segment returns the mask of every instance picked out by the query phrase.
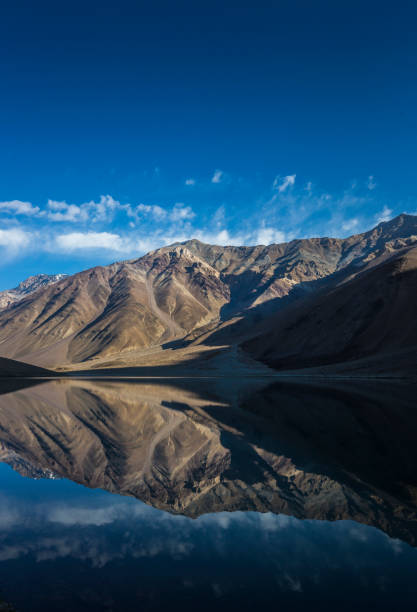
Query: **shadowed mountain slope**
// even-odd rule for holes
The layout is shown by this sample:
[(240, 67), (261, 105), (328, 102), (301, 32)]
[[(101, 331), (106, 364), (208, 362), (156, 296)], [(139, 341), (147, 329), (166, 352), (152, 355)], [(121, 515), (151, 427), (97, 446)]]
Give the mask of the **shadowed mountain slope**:
[(318, 293), (298, 306), (270, 319), (262, 332), (243, 346), (257, 358), (276, 368), (297, 368), (351, 361), (374, 355), (391, 355), (394, 362), (396, 353), (408, 349), (410, 358), (416, 362), (417, 350), (417, 247), (408, 247), (401, 253), (390, 256), (377, 265), (372, 265), (334, 287)]

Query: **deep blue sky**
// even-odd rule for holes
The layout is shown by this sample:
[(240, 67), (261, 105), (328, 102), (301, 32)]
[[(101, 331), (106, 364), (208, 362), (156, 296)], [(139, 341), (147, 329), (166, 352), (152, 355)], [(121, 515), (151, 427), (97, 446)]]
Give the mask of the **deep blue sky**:
[(360, 231), (403, 211), (416, 212), (417, 109), (417, 2), (331, 0), (224, 2), (86, 2), (15, 2), (0, 13), (0, 98), (1, 128), (0, 167), (0, 247), (3, 251), (0, 288), (7, 288), (33, 272), (72, 272), (91, 265), (134, 256), (169, 242), (196, 236), (207, 241), (226, 243), (271, 242), (312, 235), (346, 235)]

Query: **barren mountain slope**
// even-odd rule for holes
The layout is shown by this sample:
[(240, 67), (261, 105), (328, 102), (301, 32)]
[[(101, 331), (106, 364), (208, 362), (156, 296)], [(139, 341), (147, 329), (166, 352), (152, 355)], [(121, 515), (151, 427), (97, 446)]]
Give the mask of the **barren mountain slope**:
[(380, 224), (375, 228), (366, 233), (354, 235), (346, 239), (318, 238), (295, 240), (288, 243), (252, 247), (216, 246), (204, 244), (194, 239), (185, 243), (187, 249), (205, 261), (221, 273), (221, 278), (229, 285), (231, 292), (230, 302), (233, 307), (229, 312), (259, 305), (273, 299), (286, 296), (296, 287), (303, 290), (304, 294), (315, 287), (315, 282), (345, 270), (349, 267), (355, 272), (357, 268), (367, 265), (375, 258), (379, 258), (385, 254), (391, 254), (417, 242), (417, 217), (403, 214), (389, 222)]
[(417, 247), (407, 247), (398, 253), (386, 253), (375, 259), (359, 273), (347, 275), (338, 286), (318, 293), (296, 307), (268, 320), (263, 326), (263, 332), (243, 345), (252, 355), (274, 367), (282, 369), (314, 366), (348, 361), (372, 355), (392, 354), (407, 349), (417, 349)]
[(38, 362), (43, 365), (42, 356), (46, 354), (46, 362), (50, 359), (51, 364), (65, 360), (69, 343), (77, 333), (102, 312), (111, 293), (111, 281), (121, 266), (117, 264), (103, 268), (96, 268), (66, 278), (21, 300), (4, 311), (0, 313), (0, 351), (2, 355), (20, 359), (34, 363)]
[(94, 268), (67, 278), (16, 303), (0, 314), (0, 354), (34, 363), (52, 365), (68, 362), (78, 362), (98, 354), (108, 355), (158, 344), (174, 338), (181, 337), (196, 326), (218, 317), (220, 308), (228, 299), (228, 289), (219, 278), (219, 274), (193, 255), (183, 247), (171, 247), (136, 261), (120, 263), (105, 267)]
[(292, 308), (309, 298), (316, 291), (330, 288), (404, 251), (417, 241), (417, 217), (402, 215), (390, 222), (380, 224), (372, 231), (345, 239), (321, 238), (295, 241), (278, 245), (247, 247), (225, 247), (206, 245), (195, 240), (159, 249), (138, 259), (95, 268), (63, 279), (20, 300), (0, 313), (0, 355), (48, 367), (81, 362), (94, 357), (105, 358), (159, 346), (182, 338), (196, 338), (209, 330), (213, 331), (223, 322), (238, 314), (242, 319), (242, 328), (237, 330), (233, 343), (255, 330), (250, 313), (262, 318), (287, 306)]

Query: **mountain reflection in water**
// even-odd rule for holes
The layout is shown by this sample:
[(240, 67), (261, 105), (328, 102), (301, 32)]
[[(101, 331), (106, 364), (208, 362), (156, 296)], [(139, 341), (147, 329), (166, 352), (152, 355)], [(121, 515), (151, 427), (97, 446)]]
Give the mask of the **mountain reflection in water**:
[[(200, 610), (222, 602), (229, 609), (238, 602), (241, 610), (272, 597), (296, 607), (312, 599), (340, 607), (338, 587), (350, 584), (346, 607), (359, 595), (364, 605), (380, 589), (382, 606), (391, 606), (390, 592), (395, 601), (417, 592), (410, 575), (417, 570), (417, 535), (417, 468), (415, 388), (403, 384), (336, 382), (328, 384), (215, 379), (126, 382), (85, 380), (54, 380), (18, 390), (5, 387), (0, 399), (0, 460), (15, 469), (1, 467), (0, 560), (3, 593), (22, 610), (52, 609), (103, 610), (157, 609), (166, 599), (184, 608), (197, 605), (196, 590)], [(37, 576), (22, 589), (22, 570)], [(75, 560), (89, 567), (74, 570)], [(67, 479), (97, 491), (92, 491), (60, 479)], [(97, 588), (105, 576), (106, 587)], [(296, 519), (316, 519), (324, 522), (302, 521)], [(21, 479), (17, 473), (37, 480)]]

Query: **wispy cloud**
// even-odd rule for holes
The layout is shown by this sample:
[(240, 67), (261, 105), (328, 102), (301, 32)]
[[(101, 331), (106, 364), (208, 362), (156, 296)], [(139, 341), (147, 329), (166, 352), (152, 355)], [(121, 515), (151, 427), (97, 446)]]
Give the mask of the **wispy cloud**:
[(367, 185), (368, 190), (373, 191), (377, 186), (373, 175), (368, 176)]
[(191, 207), (186, 205), (182, 203), (178, 203), (174, 205), (174, 206), (170, 214), (171, 221), (175, 222), (189, 220), (193, 219), (195, 216), (195, 214)]
[(294, 175), (288, 175), (283, 177), (279, 176), (276, 176), (273, 183), (273, 189), (279, 191), (277, 192), (282, 193), (295, 184), (296, 174), (292, 174)]
[(222, 182), (224, 175), (223, 171), (218, 169), (215, 171), (211, 180), (212, 183), (217, 184)]
[(351, 231), (356, 230), (354, 229), (358, 227), (359, 222), (358, 218), (352, 218), (342, 223), (342, 229), (345, 231)]
[[(210, 243), (222, 245), (249, 245), (279, 243), (297, 238), (326, 236), (343, 237), (369, 229), (377, 223), (391, 219), (395, 208), (375, 199), (374, 178), (371, 174), (366, 181), (347, 181), (348, 187), (340, 192), (329, 192), (311, 181), (296, 179), (296, 173), (289, 175), (280, 175), (264, 180), (262, 192), (247, 194), (248, 182), (234, 181), (231, 194), (209, 187), (206, 182), (189, 191), (189, 199), (182, 193), (183, 202), (145, 201), (138, 203), (118, 200), (107, 194), (96, 199), (77, 203), (52, 199), (41, 205), (15, 200), (0, 203), (0, 245), (3, 262), (32, 253), (57, 253), (63, 256), (83, 258), (90, 264), (138, 256), (160, 247), (194, 238)], [(230, 178), (221, 170), (216, 170), (211, 180), (215, 183), (228, 182)], [(201, 196), (202, 200), (196, 204), (190, 200)], [(222, 202), (214, 201), (214, 193), (217, 199), (221, 191)], [(243, 205), (235, 203), (242, 196)], [(227, 197), (233, 198), (229, 203)]]
[(172, 208), (164, 208), (158, 205), (146, 205), (142, 203), (136, 206), (132, 206), (128, 204), (122, 207), (130, 218), (134, 218), (137, 222), (142, 217), (149, 217), (157, 221), (168, 221), (183, 222), (191, 219), (195, 217), (195, 213), (192, 208), (192, 207), (183, 203), (175, 203)]
[(285, 233), (277, 229), (270, 227), (263, 227), (255, 231), (255, 240), (256, 244), (260, 244), (267, 245), (277, 243), (282, 243), (286, 241), (286, 237)]
[(128, 216), (133, 217), (137, 217), (143, 215), (152, 217), (157, 220), (164, 219), (167, 215), (167, 211), (159, 205), (148, 205), (141, 203), (134, 207), (127, 205), (126, 209)]
[(185, 185), (190, 186), (194, 186), (196, 184), (196, 180), (193, 178), (187, 178), (185, 181)]
[(376, 222), (378, 223), (385, 222), (389, 221), (392, 217), (393, 211), (388, 206), (384, 206), (383, 210), (379, 213), (376, 216)]

